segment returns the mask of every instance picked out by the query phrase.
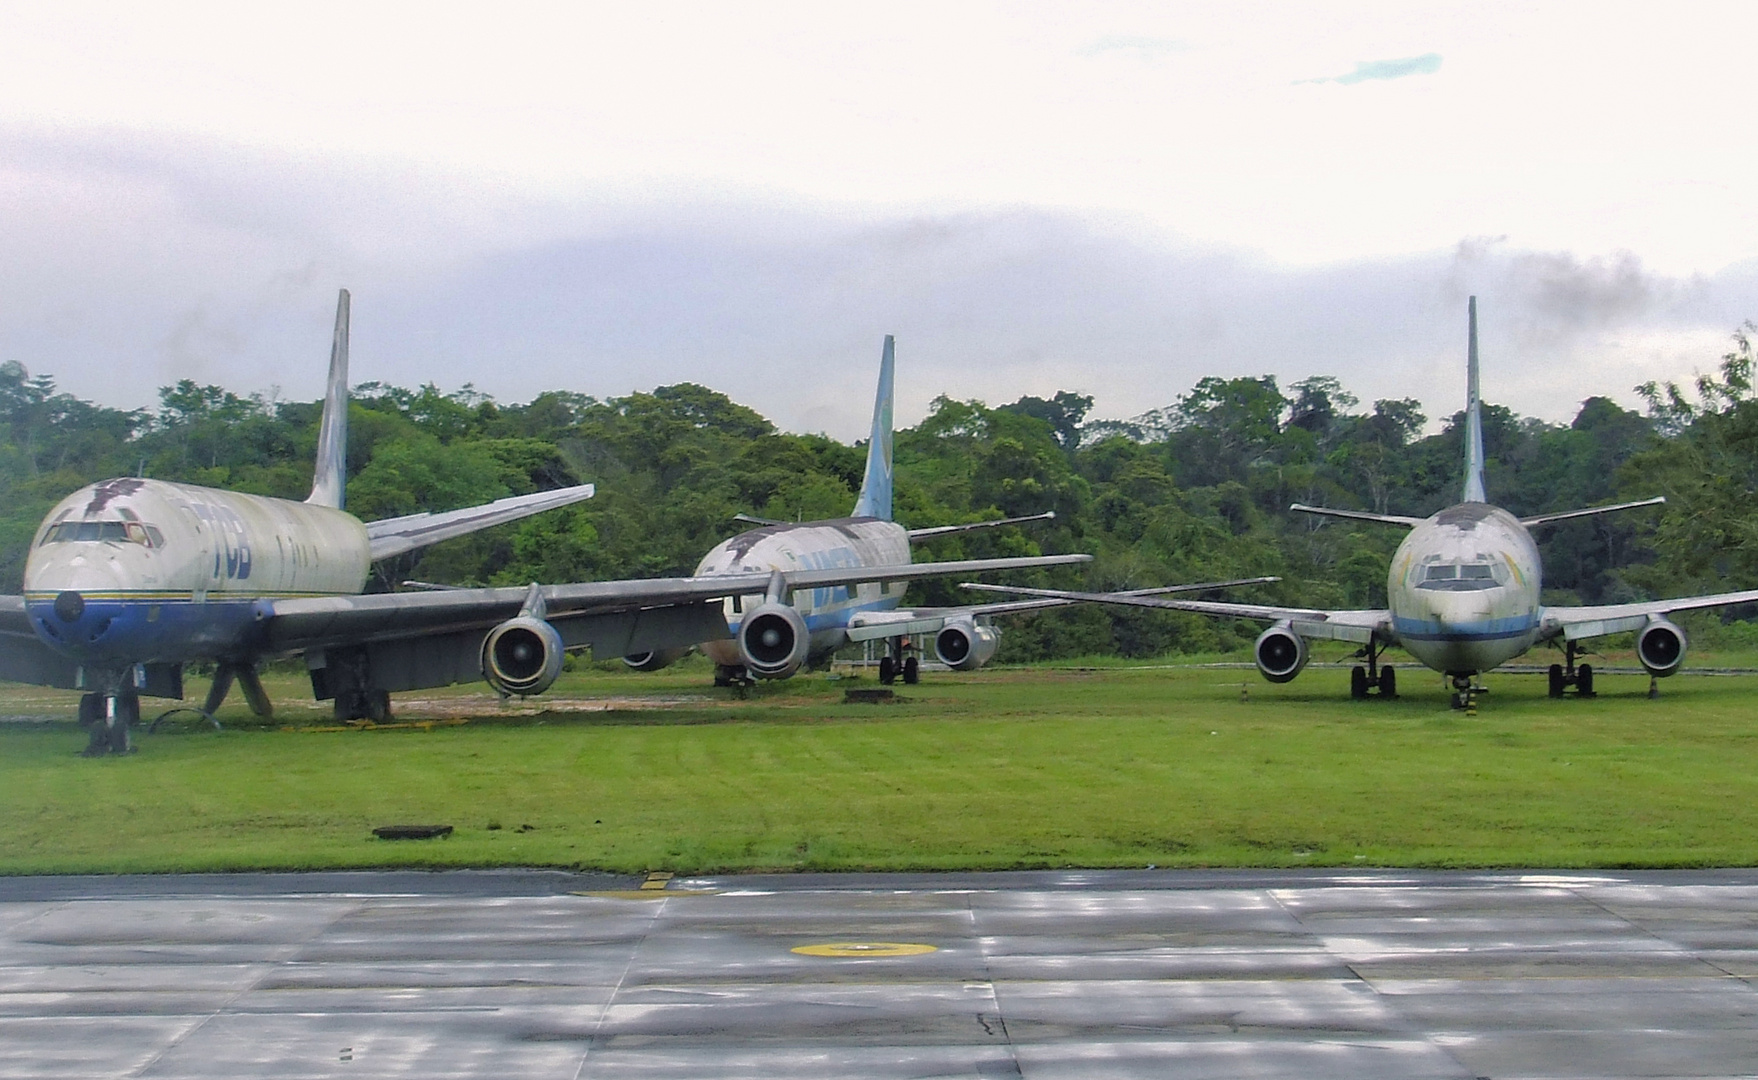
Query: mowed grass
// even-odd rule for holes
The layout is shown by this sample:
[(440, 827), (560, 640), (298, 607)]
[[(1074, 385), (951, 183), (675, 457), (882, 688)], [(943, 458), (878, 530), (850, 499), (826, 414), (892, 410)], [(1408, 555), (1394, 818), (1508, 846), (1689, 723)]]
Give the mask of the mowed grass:
[[(1450, 711), (1441, 677), (1406, 665), (1398, 702), (1347, 700), (1347, 667), (1315, 664), (1294, 683), (1274, 687), (1249, 670), (1179, 667), (992, 670), (971, 675), (929, 674), (894, 705), (843, 705), (843, 689), (876, 684), (810, 676), (758, 689), (746, 701), (709, 688), (701, 665), (656, 674), (570, 674), (551, 694), (561, 701), (611, 703), (607, 711), (510, 714), (479, 690), (413, 696), (398, 707), (408, 726), (363, 730), (330, 729), (299, 678), (270, 680), (286, 727), (141, 735), (135, 756), (82, 760), (83, 734), (71, 721), (73, 696), (5, 686), (0, 693), (0, 865), (3, 873), (159, 871), (402, 866), (557, 866), (622, 870), (912, 869), (1157, 866), (1469, 866), (1621, 867), (1758, 864), (1758, 677), (1676, 676), (1650, 701), (1646, 676), (1601, 675), (1598, 700), (1549, 700), (1542, 676), (1493, 673), (1478, 716)], [(446, 840), (383, 842), (370, 835), (374, 825), (452, 824)]]

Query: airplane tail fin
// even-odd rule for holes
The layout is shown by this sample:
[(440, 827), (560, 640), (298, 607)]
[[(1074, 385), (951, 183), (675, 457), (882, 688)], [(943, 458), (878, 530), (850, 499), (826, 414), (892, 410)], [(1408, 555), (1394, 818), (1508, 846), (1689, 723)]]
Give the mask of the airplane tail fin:
[(1462, 502), (1485, 503), (1487, 499), (1484, 477), (1484, 454), (1479, 387), (1479, 364), (1476, 307), (1476, 297), (1471, 296), (1468, 305), (1468, 401), (1466, 417), (1466, 474)]
[(851, 516), (892, 520), (893, 470), (893, 403), (894, 339), (892, 335), (885, 335), (882, 360), (874, 411), (865, 476), (860, 494)]
[(314, 483), (306, 503), (340, 509), (344, 504), (347, 437), (348, 389), (348, 353), (350, 314), (350, 293), (344, 288), (339, 294), (327, 388), (318, 440)]

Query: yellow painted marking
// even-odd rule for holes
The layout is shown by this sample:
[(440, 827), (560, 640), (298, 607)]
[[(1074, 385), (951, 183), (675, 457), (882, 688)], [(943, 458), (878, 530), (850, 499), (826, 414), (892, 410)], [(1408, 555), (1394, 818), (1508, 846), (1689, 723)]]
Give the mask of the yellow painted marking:
[(673, 876), (670, 872), (653, 872), (648, 874), (647, 878), (640, 887), (643, 890), (664, 890)]
[(935, 945), (915, 943), (869, 942), (840, 942), (798, 946), (790, 951), (801, 955), (844, 958), (848, 957), (871, 958), (896, 957), (921, 955), (938, 951)]
[(720, 890), (640, 890), (573, 891), (571, 895), (586, 897), (641, 901), (655, 901), (681, 897), (713, 895)]

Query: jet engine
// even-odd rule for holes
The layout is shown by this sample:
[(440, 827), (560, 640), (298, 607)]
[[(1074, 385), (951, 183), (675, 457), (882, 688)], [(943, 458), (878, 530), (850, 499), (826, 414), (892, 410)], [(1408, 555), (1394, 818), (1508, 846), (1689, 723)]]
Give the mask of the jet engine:
[(482, 671), (487, 682), (500, 694), (525, 696), (541, 693), (551, 686), (562, 670), (564, 646), (559, 633), (549, 623), (529, 615), (522, 615), (502, 623), (491, 630), (484, 640), (482, 651)]
[(1253, 653), (1257, 667), (1267, 680), (1274, 683), (1286, 683), (1295, 678), (1308, 661), (1308, 650), (1304, 639), (1294, 632), (1288, 622), (1281, 622), (1264, 631), (1255, 641)]
[(1639, 631), (1636, 638), (1636, 651), (1639, 661), (1648, 672), (1657, 677), (1669, 676), (1679, 669), (1686, 653), (1687, 641), (1684, 631), (1677, 625), (1663, 618), (1652, 620)]
[(657, 671), (669, 666), (686, 656), (693, 647), (687, 646), (655, 650), (626, 655), (622, 658), (624, 663), (632, 669), (647, 672)]
[(952, 669), (964, 671), (975, 670), (987, 663), (994, 655), (998, 647), (999, 633), (992, 627), (977, 624), (971, 621), (960, 621), (946, 624), (934, 638), (935, 653), (938, 659)]
[(790, 677), (805, 663), (809, 644), (809, 633), (802, 617), (794, 607), (769, 601), (744, 617), (738, 632), (737, 641), (743, 663), (748, 673), (757, 678), (774, 679)]

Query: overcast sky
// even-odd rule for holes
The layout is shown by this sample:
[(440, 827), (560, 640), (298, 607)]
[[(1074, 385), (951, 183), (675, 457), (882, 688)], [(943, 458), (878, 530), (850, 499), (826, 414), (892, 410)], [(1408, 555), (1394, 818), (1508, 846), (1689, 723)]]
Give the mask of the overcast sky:
[(309, 399), (319, 396), (336, 288), (354, 292), (354, 379), (476, 387), (511, 402), (554, 388), (607, 397), (687, 379), (718, 388), (793, 430), (864, 435), (882, 334), (898, 335), (899, 423), (915, 423), (938, 393), (1000, 402), (1070, 388), (1096, 397), (1095, 416), (1126, 417), (1168, 404), (1203, 376), (1335, 374), (1362, 399), (1415, 396), (1438, 418), (1462, 406), (1465, 296), (1480, 296), (1486, 398), (1550, 420), (1567, 420), (1591, 393), (1635, 403), (1635, 383), (1713, 369), (1735, 327), (1758, 312), (1758, 193), (1750, 128), (1749, 45), (1758, 38), (1758, 5), (947, 4), (840, 8), (818, 4), (294, 5), (0, 5), (0, 360), (18, 360), (76, 394), (120, 407), (154, 404), (158, 387), (182, 378)]

